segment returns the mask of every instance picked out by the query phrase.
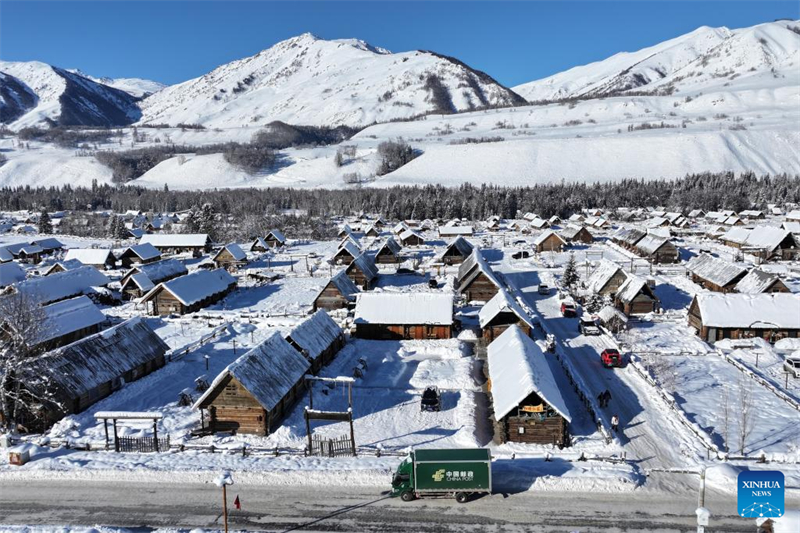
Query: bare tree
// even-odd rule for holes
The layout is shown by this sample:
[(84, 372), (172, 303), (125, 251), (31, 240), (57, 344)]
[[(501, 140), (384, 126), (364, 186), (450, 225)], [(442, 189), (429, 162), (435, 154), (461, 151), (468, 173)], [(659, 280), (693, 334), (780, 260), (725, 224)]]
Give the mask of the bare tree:
[(729, 453), (730, 424), (731, 410), (729, 394), (727, 387), (723, 387), (722, 394), (722, 414), (723, 436), (726, 453)]
[(20, 384), (16, 377), (19, 370), (26, 360), (42, 353), (44, 347), (40, 340), (46, 336), (47, 329), (46, 316), (36, 297), (23, 291), (0, 297), (0, 317), (4, 317), (0, 326), (0, 402), (2, 406), (3, 424), (8, 428), (14, 428), (22, 398), (20, 394)]
[(751, 385), (743, 374), (740, 378), (738, 387), (739, 427), (738, 435), (739, 439), (739, 453), (744, 455), (746, 442), (753, 431), (755, 419), (754, 415), (755, 408), (753, 400)]

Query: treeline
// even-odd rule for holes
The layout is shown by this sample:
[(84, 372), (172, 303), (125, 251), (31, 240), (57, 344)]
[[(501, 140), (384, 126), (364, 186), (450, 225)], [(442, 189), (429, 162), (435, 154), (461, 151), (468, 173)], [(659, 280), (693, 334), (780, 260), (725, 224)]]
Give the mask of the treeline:
[(531, 211), (546, 217), (554, 215), (567, 216), (584, 208), (603, 208), (663, 206), (673, 210), (699, 208), (704, 210), (762, 208), (768, 203), (800, 202), (800, 177), (787, 175), (757, 176), (751, 172), (736, 175), (731, 172), (694, 174), (675, 180), (624, 179), (613, 183), (582, 183), (566, 182), (519, 187), (465, 184), (453, 189), (439, 185), (331, 190), (312, 190), (280, 188), (191, 191), (150, 190), (137, 187), (97, 185), (91, 188), (41, 188), (21, 187), (0, 189), (0, 210), (40, 209), (84, 211), (102, 209), (120, 212), (130, 209), (160, 212), (183, 211), (209, 202), (219, 213), (238, 217), (279, 213), (287, 209), (304, 209), (312, 218), (362, 213), (378, 213), (391, 219), (464, 217), (479, 221), (494, 214), (511, 219), (519, 212)]

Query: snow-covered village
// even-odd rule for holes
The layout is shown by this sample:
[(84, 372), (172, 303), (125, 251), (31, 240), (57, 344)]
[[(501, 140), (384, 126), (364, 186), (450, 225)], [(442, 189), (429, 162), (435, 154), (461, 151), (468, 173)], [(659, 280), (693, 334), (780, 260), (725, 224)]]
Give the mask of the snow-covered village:
[[(303, 31), (287, 39), (273, 28), (253, 42), (278, 44), (245, 59), (240, 47), (212, 60), (217, 69), (183, 83), (91, 76), (73, 67), (26, 60), (17, 50), (28, 7), (4, 0), (0, 59), (0, 531), (9, 533), (166, 531), (675, 532), (800, 533), (800, 12), (793, 2), (733, 2), (746, 24), (677, 33), (616, 42), (617, 52), (507, 86), (444, 52), (394, 52), (354, 39), (324, 39)], [(288, 21), (295, 7), (282, 3), (183, 2), (215, 25), (214, 13), (271, 11)], [(92, 4), (96, 17), (179, 16), (158, 3)], [(435, 11), (453, 5), (493, 19), (487, 3), (362, 3), (365, 13), (386, 14), (396, 7)], [(606, 9), (653, 16), (659, 3), (598, 2)], [(545, 14), (546, 1), (516, 4), (564, 29), (567, 19)], [(327, 7), (307, 1), (333, 37), (349, 28), (323, 16)], [(708, 17), (718, 2), (669, 5)], [(78, 13), (89, 13), (84, 3), (60, 2)]]

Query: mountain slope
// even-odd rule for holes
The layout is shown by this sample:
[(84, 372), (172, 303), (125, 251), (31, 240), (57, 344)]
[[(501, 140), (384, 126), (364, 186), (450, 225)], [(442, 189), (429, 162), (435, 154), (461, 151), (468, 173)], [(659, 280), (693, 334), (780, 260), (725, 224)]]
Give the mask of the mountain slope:
[(736, 84), (784, 76), (797, 76), (800, 68), (800, 23), (791, 21), (779, 21), (741, 29), (703, 27), (684, 35), (632, 53), (623, 52), (601, 61), (573, 68), (546, 78), (516, 86), (514, 90), (530, 101), (554, 100), (566, 98), (589, 98), (610, 96), (634, 92), (646, 92), (652, 94), (669, 94), (726, 85), (736, 80)]
[(238, 127), (244, 124), (265, 124), (278, 120), (294, 124), (334, 126), (340, 125), (357, 126), (379, 121), (402, 119), (430, 112), (450, 113), (484, 107), (523, 104), (524, 100), (486, 74), (475, 70), (452, 58), (422, 51), (395, 54), (358, 40), (321, 40), (310, 34), (304, 34), (275, 45), (253, 56), (226, 64), (201, 77), (164, 89), (142, 101), (143, 123), (196, 123), (220, 128)]
[(0, 94), (21, 94), (21, 91), (35, 96), (35, 103), (27, 105), (18, 105), (13, 113), (9, 112), (9, 118), (2, 121), (15, 129), (27, 126), (38, 126), (49, 122), (67, 126), (117, 126), (130, 124), (138, 119), (141, 115), (137, 105), (137, 98), (121, 90), (103, 85), (72, 72), (39, 62), (0, 62), (0, 72), (7, 75), (0, 78)]
[(120, 78), (98, 77), (87, 74), (78, 69), (69, 69), (69, 71), (95, 82), (101, 84), (121, 90), (138, 98), (142, 98), (153, 94), (166, 87), (166, 85), (155, 81), (139, 78)]

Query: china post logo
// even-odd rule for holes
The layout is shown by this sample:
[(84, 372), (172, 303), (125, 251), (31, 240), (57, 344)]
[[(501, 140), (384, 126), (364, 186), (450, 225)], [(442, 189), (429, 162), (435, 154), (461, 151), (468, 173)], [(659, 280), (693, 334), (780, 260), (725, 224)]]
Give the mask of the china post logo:
[(784, 489), (784, 475), (777, 471), (741, 471), (738, 476), (738, 511), (740, 516), (750, 518), (772, 518), (781, 517), (784, 513), (785, 494)]

